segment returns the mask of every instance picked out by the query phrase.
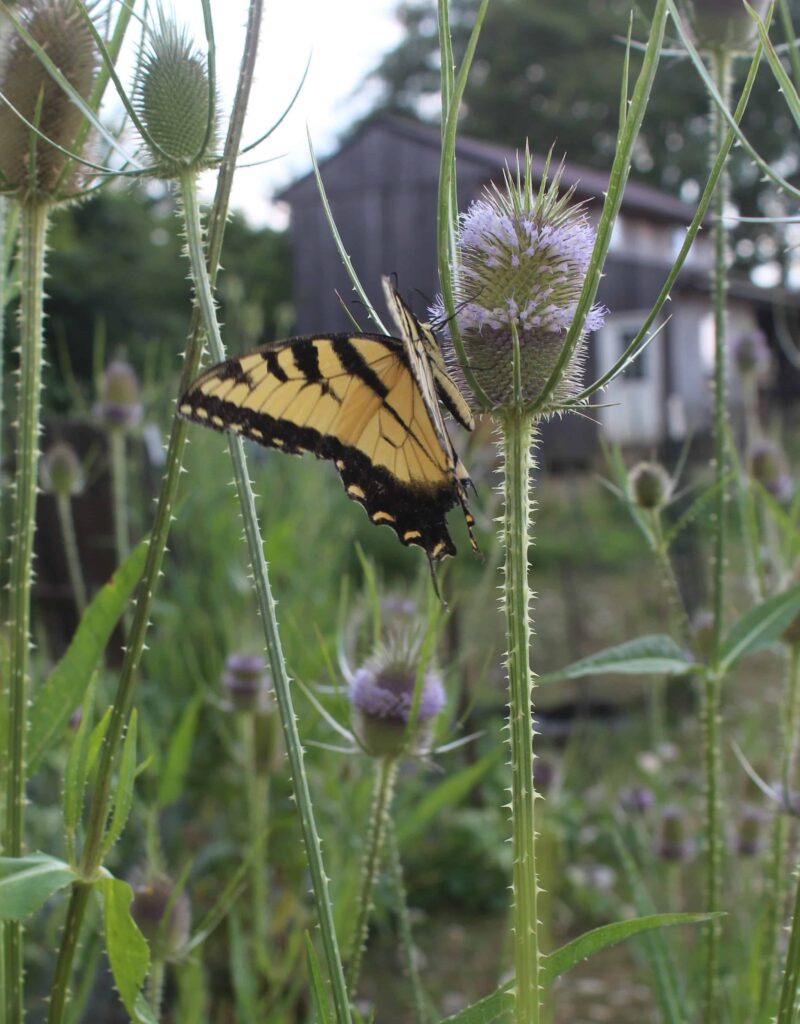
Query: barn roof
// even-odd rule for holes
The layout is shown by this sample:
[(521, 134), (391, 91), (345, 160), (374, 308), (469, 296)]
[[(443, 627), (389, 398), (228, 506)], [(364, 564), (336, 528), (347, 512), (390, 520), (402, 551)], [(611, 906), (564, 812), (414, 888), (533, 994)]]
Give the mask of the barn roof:
[[(382, 115), (365, 123), (343, 142), (339, 149), (319, 164), (322, 171), (328, 163), (346, 160), (348, 151), (367, 134), (377, 131), (387, 132), (430, 151), (439, 151), (441, 143), (440, 129), (435, 126), (391, 115)], [(634, 181), (629, 181), (626, 187), (622, 207), (625, 212), (645, 216), (654, 220), (688, 224), (695, 212), (692, 206), (667, 193)], [(491, 143), (459, 134), (456, 143), (456, 155), (460, 168), (471, 165), (471, 169), (482, 172), (488, 181), (500, 174), (506, 166), (514, 168), (517, 163), (518, 152), (514, 148)], [(600, 199), (608, 186), (608, 178), (603, 172), (569, 163), (564, 166), (562, 181), (565, 186), (574, 188), (577, 200)], [(310, 186), (316, 191), (313, 172), (309, 172), (278, 193), (276, 199), (291, 204), (302, 196)], [(532, 154), (533, 177), (541, 177), (548, 161), (545, 156)]]

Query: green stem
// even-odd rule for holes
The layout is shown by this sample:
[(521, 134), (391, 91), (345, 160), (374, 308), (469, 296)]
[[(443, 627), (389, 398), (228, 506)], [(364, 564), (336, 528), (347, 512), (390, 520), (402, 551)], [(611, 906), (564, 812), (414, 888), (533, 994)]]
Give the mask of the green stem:
[(387, 831), (386, 838), (390, 870), (395, 893), (395, 909), (398, 916), (401, 948), (411, 987), (415, 1024), (427, 1024), (428, 1018), (425, 995), (419, 974), (415, 950), (402, 864), (394, 819), (390, 813), (387, 820)]
[[(720, 714), (722, 677), (718, 669), (724, 624), (725, 573), (726, 565), (726, 514), (727, 490), (725, 483), (727, 456), (726, 359), (727, 241), (724, 219), (729, 183), (727, 168), (723, 167), (712, 202), (714, 262), (712, 276), (712, 292), (715, 346), (714, 381), (714, 412), (715, 532), (713, 566), (713, 662), (705, 676), (703, 713), (705, 746), (706, 850), (706, 911), (720, 911), (722, 882), (721, 785)], [(715, 917), (706, 928), (705, 1023), (713, 1024), (720, 1019), (719, 957), (721, 921)], [(730, 106), (731, 86), (731, 56), (726, 50), (712, 52), (710, 58), (715, 84), (726, 105)], [(710, 160), (712, 164), (725, 142), (725, 123), (713, 100), (710, 104)]]
[(269, 779), (265, 772), (259, 770), (257, 742), (257, 711), (252, 711), (242, 716), (242, 726), (245, 755), (251, 850), (251, 880), (256, 958), (260, 968), (267, 974), (269, 970), (268, 935), (267, 850), (266, 842), (268, 821)]
[[(30, 624), (33, 545), (35, 530), (41, 389), (45, 247), (49, 208), (47, 203), (32, 201), (23, 206), (20, 237), (21, 255), (20, 372), (14, 512), (15, 527), (11, 547), (10, 578), (10, 658), (7, 705), (8, 725), (6, 796), (3, 848), (5, 856), (16, 857), (22, 854), (24, 842), (25, 770), (25, 745), (29, 692)], [(5, 1024), (17, 1024), (23, 1017), (22, 926), (20, 922), (6, 922), (4, 948)]]
[(780, 996), (776, 1024), (797, 1024), (799, 1016), (797, 1011), (798, 1007), (798, 993), (800, 989), (800, 872), (797, 872), (797, 884), (790, 937)]
[(153, 959), (150, 966), (147, 988), (148, 1000), (157, 1021), (161, 1020), (161, 1009), (163, 1000), (165, 981), (165, 963), (163, 959)]
[(62, 1021), (70, 995), (69, 988), (72, 964), (77, 950), (81, 927), (89, 903), (92, 887), (91, 883), (75, 882), (72, 887), (53, 982), (51, 988), (48, 1016), (48, 1021)]
[(347, 974), (347, 983), (351, 998), (355, 998), (368, 931), (369, 919), (372, 908), (373, 893), (382, 851), (397, 770), (397, 758), (385, 757), (378, 760), (373, 792), (373, 796), (364, 858), (362, 863), (361, 882), (357, 906), (356, 922), (353, 930)]
[(87, 603), (86, 588), (80, 560), (73, 514), (71, 497), (67, 494), (59, 493), (56, 497), (57, 509), (68, 572), (72, 592), (79, 615), (83, 614)]
[[(108, 813), (112, 774), (135, 683), (135, 678), (142, 652), (153, 597), (157, 584), (167, 540), (181, 469), (188, 422), (175, 416), (167, 450), (166, 470), (161, 487), (143, 575), (137, 590), (136, 605), (112, 714), (101, 755), (97, 786), (93, 795), (84, 854), (84, 866), (90, 868), (89, 877), (95, 876)], [(211, 282), (216, 279), (223, 240), (230, 194), (254, 70), (263, 11), (263, 0), (250, 0), (244, 51), (209, 226), (208, 256)], [(69, 942), (65, 929), (57, 960), (47, 1024), (62, 1024), (76, 944)], [(199, 313), (194, 309), (181, 379), (181, 386), (187, 386), (198, 373), (203, 343)], [(73, 884), (67, 914), (68, 922), (74, 915), (79, 927), (85, 913), (88, 897), (84, 896), (84, 884)]]
[(530, 490), (533, 462), (531, 452), (535, 434), (535, 421), (526, 412), (507, 410), (501, 421), (504, 451), (505, 492), (504, 541), (506, 553), (504, 600), (507, 624), (509, 696), (509, 729), (512, 777), (511, 802), (513, 861), (513, 935), (515, 979), (514, 1021), (518, 1024), (539, 1024), (542, 1015), (538, 907), (539, 882), (537, 874), (535, 804), (537, 797), (533, 781), (533, 728), (532, 705), (533, 677), (530, 665), (531, 624), (530, 615), (531, 596), (528, 577), (528, 554), (530, 542), (531, 505)]
[(667, 598), (670, 614), (679, 633), (687, 643), (690, 641), (691, 629), (690, 619), (664, 537), (661, 515), (659, 510), (654, 510), (652, 517), (654, 549), (658, 563), (661, 569), (663, 582)]
[(5, 256), (5, 241), (8, 228), (8, 209), (9, 201), (4, 197), (0, 197), (0, 466), (3, 462), (3, 443), (4, 433), (3, 422), (5, 410), (4, 405), (4, 362), (5, 312), (8, 290), (8, 266)]
[[(762, 1012), (766, 1012), (774, 992), (773, 982), (779, 934), (784, 918), (787, 889), (786, 867), (789, 833), (786, 809), (778, 806), (772, 828), (770, 865), (768, 881), (769, 889), (766, 905), (766, 917), (760, 1005)], [(796, 767), (797, 737), (800, 713), (800, 644), (791, 644), (787, 651), (787, 666), (782, 719), (783, 729), (783, 741), (781, 774), (783, 799), (789, 801)]]
[(126, 433), (123, 429), (113, 428), (109, 431), (109, 444), (115, 540), (117, 566), (122, 565), (130, 552), (130, 536), (128, 510), (128, 498), (126, 452)]
[[(308, 859), (323, 944), (338, 1024), (351, 1021), (350, 1009), (332, 913), (327, 876), (324, 869), (320, 842), (304, 765), (304, 756), (292, 700), (290, 684), (283, 654), (252, 488), (241, 438), (230, 435), (229, 442), (235, 483), (239, 499), (258, 605), (265, 634), (267, 655), (284, 734), (296, 801)], [(224, 361), (225, 354), (220, 335), (202, 242), (202, 228), (194, 177), (188, 173), (181, 181), (187, 245), (197, 301), (212, 357), (216, 361)]]

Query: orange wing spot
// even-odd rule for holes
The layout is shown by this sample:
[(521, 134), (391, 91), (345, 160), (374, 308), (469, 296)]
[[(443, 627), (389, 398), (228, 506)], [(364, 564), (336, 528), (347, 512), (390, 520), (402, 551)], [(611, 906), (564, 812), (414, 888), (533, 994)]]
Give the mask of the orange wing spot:
[(415, 530), (406, 531), (403, 535), (403, 541), (410, 541), (421, 537), (420, 531)]
[(365, 498), (365, 493), (362, 488), (355, 484), (350, 484), (347, 489), (347, 494), (354, 498), (361, 499)]
[(382, 522), (392, 523), (396, 521), (394, 516), (387, 512), (383, 511), (378, 511), (372, 515), (373, 521), (377, 523)]

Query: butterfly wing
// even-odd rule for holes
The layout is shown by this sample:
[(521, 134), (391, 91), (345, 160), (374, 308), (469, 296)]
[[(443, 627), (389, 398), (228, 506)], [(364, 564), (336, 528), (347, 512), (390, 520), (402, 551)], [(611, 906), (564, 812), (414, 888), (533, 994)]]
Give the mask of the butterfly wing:
[(349, 497), (361, 503), (374, 523), (392, 526), (402, 543), (422, 546), (432, 561), (456, 552), (446, 526), (446, 514), (461, 498), (462, 485), (455, 475), (451, 448), (443, 443), (441, 415), (431, 416), (430, 399), (410, 363), (411, 354), (403, 342), (386, 336), (333, 334), (303, 337), (272, 344), (209, 369), (180, 398), (178, 409), (185, 418), (219, 430), (234, 431), (263, 445), (297, 455), (307, 451), (335, 463)]

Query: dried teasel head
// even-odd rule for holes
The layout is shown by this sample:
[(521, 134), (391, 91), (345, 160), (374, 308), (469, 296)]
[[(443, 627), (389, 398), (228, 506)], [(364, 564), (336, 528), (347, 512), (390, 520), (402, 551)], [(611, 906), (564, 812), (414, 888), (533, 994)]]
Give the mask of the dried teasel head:
[[(6, 20), (0, 33), (0, 89), (7, 101), (0, 103), (0, 191), (25, 201), (57, 202), (72, 196), (81, 188), (84, 168), (56, 147), (74, 152), (83, 123), (83, 115), (68, 94), (58, 85), (20, 32)], [(27, 0), (14, 8), (14, 14), (25, 32), (46, 52), (49, 58), (79, 95), (87, 101), (90, 97), (99, 64), (99, 54), (90, 27), (75, 3), (70, 0)]]

